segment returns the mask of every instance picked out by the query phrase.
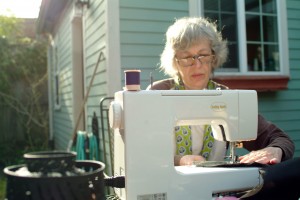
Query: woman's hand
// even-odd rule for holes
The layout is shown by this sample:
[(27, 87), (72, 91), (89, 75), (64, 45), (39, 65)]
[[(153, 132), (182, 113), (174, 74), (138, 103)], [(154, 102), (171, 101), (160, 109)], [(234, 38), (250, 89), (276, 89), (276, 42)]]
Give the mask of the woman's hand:
[(257, 151), (253, 151), (243, 156), (240, 156), (239, 159), (241, 163), (251, 163), (255, 162), (263, 164), (273, 164), (280, 163), (282, 158), (282, 149), (278, 147), (267, 147), (265, 148)]
[(196, 161), (205, 161), (205, 158), (199, 155), (190, 155), (180, 156), (176, 155), (175, 158), (175, 164), (176, 166), (180, 165), (178, 166), (189, 165), (193, 165), (193, 162)]

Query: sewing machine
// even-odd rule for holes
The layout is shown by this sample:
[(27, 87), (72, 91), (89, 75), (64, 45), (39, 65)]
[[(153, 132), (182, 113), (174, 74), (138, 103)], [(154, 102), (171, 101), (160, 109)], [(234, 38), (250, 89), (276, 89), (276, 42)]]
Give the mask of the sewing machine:
[[(115, 99), (110, 106), (110, 124), (114, 131), (114, 175), (125, 175), (125, 189), (114, 189), (121, 200), (180, 200), (184, 199), (195, 200), (208, 200), (234, 192), (250, 189), (260, 184), (262, 180), (259, 174), (259, 169), (255, 167), (238, 168), (232, 167), (228, 168), (220, 167), (174, 166), (174, 127), (180, 125), (196, 125), (211, 124), (215, 139), (228, 141), (232, 144), (230, 149), (231, 155), (231, 162), (235, 162), (234, 148), (236, 142), (254, 140), (257, 133), (257, 95), (255, 91), (245, 90), (208, 90), (198, 91), (188, 90), (184, 91), (172, 90), (155, 91), (122, 91), (115, 93)], [(222, 126), (224, 131), (219, 127)]]

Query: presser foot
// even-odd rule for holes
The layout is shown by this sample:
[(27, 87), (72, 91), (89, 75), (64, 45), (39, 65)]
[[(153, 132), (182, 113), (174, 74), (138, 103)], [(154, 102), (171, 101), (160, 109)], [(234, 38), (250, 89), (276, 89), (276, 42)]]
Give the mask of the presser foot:
[(234, 162), (234, 163), (231, 161), (194, 161), (193, 164), (194, 165), (197, 167), (211, 167), (226, 166), (235, 165), (240, 163), (238, 162)]
[(231, 164), (239, 163), (238, 158), (240, 156), (236, 155), (231, 155), (229, 156), (225, 156), (224, 158), (229, 160), (225, 162), (233, 163)]

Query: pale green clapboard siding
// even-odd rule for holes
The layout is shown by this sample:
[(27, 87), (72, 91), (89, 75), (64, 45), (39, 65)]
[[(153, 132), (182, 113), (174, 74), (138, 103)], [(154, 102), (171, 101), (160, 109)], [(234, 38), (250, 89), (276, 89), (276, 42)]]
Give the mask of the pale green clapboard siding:
[[(72, 106), (72, 73), (71, 49), (71, 33), (70, 18), (66, 17), (62, 19), (61, 24), (56, 24), (57, 28), (57, 31), (54, 36), (55, 45), (57, 49), (57, 59), (59, 71), (60, 97), (61, 102), (61, 106), (59, 110), (53, 110), (53, 132), (55, 144), (55, 149), (61, 149), (66, 150), (68, 142), (70, 141), (72, 130), (73, 122), (72, 115), (73, 111)], [(70, 16), (70, 10), (66, 10), (66, 16)], [(55, 97), (55, 91), (51, 91), (52, 93), (52, 97)], [(52, 101), (55, 102), (54, 98)]]
[[(290, 124), (287, 124), (286, 130), (287, 129), (291, 131), (287, 131), (294, 141), (296, 146), (295, 157), (300, 157), (300, 105), (299, 107), (300, 101), (300, 55), (300, 26), (299, 22), (300, 18), (300, 1), (292, 0), (288, 0), (287, 3), (288, 30), (289, 43), (290, 63), (290, 70), (291, 74), (290, 78), (291, 78), (288, 86), (289, 88), (289, 95), (293, 97), (293, 103), (294, 107), (292, 111), (286, 115), (291, 115)], [(291, 104), (287, 100), (287, 105)], [(298, 100), (298, 104), (294, 102)]]
[[(158, 68), (159, 64), (159, 56), (163, 50), (165, 37), (165, 33), (169, 25), (173, 22), (175, 18), (183, 17), (188, 15), (188, 1), (154, 0), (150, 1), (144, 0), (124, 0), (120, 2), (120, 28), (121, 56), (122, 72), (127, 69), (141, 69), (141, 88), (144, 89), (150, 84), (150, 73), (155, 81), (164, 78), (163, 73), (159, 72)], [(122, 82), (124, 85), (124, 73), (122, 73)]]
[[(106, 37), (105, 16), (105, 2), (101, 0), (97, 0), (95, 1), (91, 1), (90, 11), (88, 12), (84, 23), (85, 25), (84, 33), (84, 37), (85, 69), (85, 78), (86, 92), (87, 90), (92, 78), (100, 52), (105, 51), (106, 46), (105, 41)], [(99, 64), (90, 92), (90, 94), (87, 103), (87, 113), (88, 117), (94, 113), (89, 111), (90, 107), (99, 106), (99, 100), (103, 97), (107, 96), (106, 86), (107, 82), (106, 75), (106, 66), (105, 61)], [(98, 101), (94, 100), (90, 97), (98, 98)], [(98, 109), (97, 115), (100, 115)]]
[[(58, 64), (60, 68), (60, 82), (61, 102), (61, 106), (59, 110), (53, 110), (53, 131), (55, 143), (55, 148), (66, 150), (69, 142), (72, 138), (72, 135), (75, 124), (73, 120), (72, 69), (72, 56), (71, 52), (72, 48), (71, 40), (72, 36), (71, 28), (72, 24), (70, 20), (72, 14), (70, 6), (63, 15), (61, 24), (57, 24), (57, 31), (54, 39), (57, 46)], [(91, 5), (87, 11), (83, 21), (84, 27), (83, 33), (84, 47), (84, 72), (83, 76), (85, 84), (85, 94), (88, 90), (88, 87), (92, 78), (100, 52), (105, 51), (106, 45), (106, 32), (107, 32), (105, 24), (105, 6), (106, 2), (102, 0), (97, 0), (93, 1), (90, 1)], [(85, 105), (86, 111), (82, 117), (86, 118), (87, 129), (85, 131), (90, 132), (92, 131), (91, 124), (91, 119), (94, 111), (99, 118), (99, 103), (100, 99), (107, 96), (107, 86), (106, 61), (100, 63), (87, 100)], [(52, 97), (55, 96), (54, 91), (52, 91)]]
[[(84, 33), (84, 54), (85, 70), (84, 74), (85, 84), (85, 91), (87, 92), (90, 83), (96, 66), (97, 61), (101, 52), (105, 52), (107, 46), (106, 41), (107, 34), (106, 25), (106, 2), (102, 0), (93, 0), (95, 1), (90, 1), (91, 3), (89, 10), (86, 14), (84, 24), (85, 24)], [(99, 105), (100, 101), (103, 97), (107, 97), (108, 92), (107, 89), (107, 81), (107, 76), (106, 61), (104, 61), (99, 64), (86, 104), (86, 116), (85, 116), (87, 127), (86, 132), (92, 132), (92, 121), (93, 113), (95, 112), (98, 119), (99, 126), (99, 130), (101, 130), (100, 121), (100, 109)], [(101, 131), (99, 135), (101, 141), (103, 140)], [(110, 167), (110, 163), (105, 163), (108, 169)], [(100, 145), (100, 152), (103, 153), (103, 149)], [(101, 157), (101, 161), (103, 161), (102, 156)], [(106, 138), (106, 143), (108, 143)]]

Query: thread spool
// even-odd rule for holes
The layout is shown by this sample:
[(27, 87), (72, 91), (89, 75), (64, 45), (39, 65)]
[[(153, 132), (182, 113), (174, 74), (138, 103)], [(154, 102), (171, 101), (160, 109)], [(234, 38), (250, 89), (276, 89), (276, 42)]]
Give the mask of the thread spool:
[(140, 90), (140, 74), (141, 70), (126, 70), (124, 71), (125, 75), (125, 90), (132, 91), (136, 91)]

